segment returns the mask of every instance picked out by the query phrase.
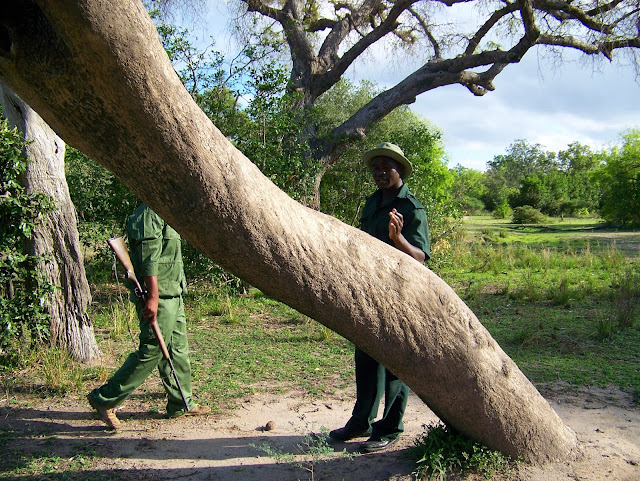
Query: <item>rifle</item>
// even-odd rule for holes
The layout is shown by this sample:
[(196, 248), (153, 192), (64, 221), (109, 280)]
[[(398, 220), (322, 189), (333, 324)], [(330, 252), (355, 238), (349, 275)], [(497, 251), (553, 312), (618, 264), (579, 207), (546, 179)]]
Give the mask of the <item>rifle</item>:
[[(134, 294), (141, 299), (145, 299), (148, 291), (141, 285), (136, 276), (134, 270), (127, 247), (122, 237), (114, 237), (107, 240), (109, 245), (114, 252), (119, 262), (125, 269), (125, 278), (131, 281), (134, 285)], [(186, 397), (181, 387), (178, 377), (171, 360), (168, 350), (158, 325), (156, 315), (149, 322), (159, 343), (163, 355), (169, 364), (171, 372), (182, 398), (186, 411), (190, 410)]]

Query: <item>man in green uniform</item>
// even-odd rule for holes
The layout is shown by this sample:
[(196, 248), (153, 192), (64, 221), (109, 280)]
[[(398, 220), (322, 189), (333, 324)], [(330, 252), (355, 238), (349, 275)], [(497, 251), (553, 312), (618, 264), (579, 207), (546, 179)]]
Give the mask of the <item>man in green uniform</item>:
[[(162, 383), (168, 397), (166, 409), (167, 417), (173, 418), (183, 415), (200, 415), (209, 413), (211, 408), (193, 403), (191, 389), (191, 370), (188, 352), (187, 330), (182, 295), (187, 291), (181, 251), (181, 240), (179, 234), (146, 205), (142, 203), (127, 220), (127, 233), (130, 246), (130, 255), (136, 277), (144, 281), (148, 293), (142, 300), (135, 295), (133, 284), (128, 281), (131, 290), (130, 299), (135, 305), (140, 323), (140, 343), (138, 349), (129, 355), (126, 361), (106, 384), (90, 392), (87, 397), (90, 404), (109, 427), (116, 430), (120, 425), (114, 410), (158, 367)], [(190, 410), (186, 411), (179, 389), (174, 383), (169, 363), (163, 356), (159, 343), (148, 321), (155, 316)]]
[[(390, 143), (384, 143), (364, 154), (363, 161), (370, 168), (378, 189), (366, 200), (361, 219), (361, 229), (380, 240), (398, 249), (422, 263), (430, 257), (430, 245), (427, 219), (424, 207), (410, 192), (404, 181), (411, 173), (412, 166), (399, 147)], [(345, 426), (330, 432), (330, 437), (340, 441), (345, 441), (359, 437), (370, 436), (360, 447), (362, 452), (374, 452), (384, 449), (396, 441), (404, 430), (403, 419), (408, 399), (409, 387), (374, 359), (356, 347), (355, 352), (356, 402), (350, 419)], [(382, 418), (374, 423), (383, 393), (385, 397), (385, 405)]]

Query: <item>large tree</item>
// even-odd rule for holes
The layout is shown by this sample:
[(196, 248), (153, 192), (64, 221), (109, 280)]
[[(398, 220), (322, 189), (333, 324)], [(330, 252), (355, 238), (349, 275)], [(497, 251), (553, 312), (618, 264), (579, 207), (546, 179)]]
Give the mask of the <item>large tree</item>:
[[(307, 154), (319, 162), (317, 185), (324, 174), (339, 159), (350, 143), (365, 136), (372, 126), (398, 106), (413, 103), (418, 95), (443, 86), (457, 84), (464, 86), (474, 95), (481, 96), (494, 89), (493, 80), (508, 66), (517, 63), (532, 49), (545, 50), (554, 58), (560, 57), (563, 49), (577, 50), (596, 59), (612, 59), (616, 50), (623, 49), (632, 56), (632, 63), (638, 64), (636, 48), (640, 47), (640, 34), (637, 22), (639, 8), (637, 0), (491, 0), (347, 0), (338, 2), (325, 0), (235, 0), (242, 18), (248, 20), (241, 32), (282, 36), (290, 58), (289, 90), (301, 111), (306, 111), (346, 73), (361, 57), (370, 52), (392, 51), (396, 62), (417, 66), (416, 70), (369, 101), (343, 122), (336, 123), (329, 132), (319, 132), (310, 120), (301, 135), (307, 146)], [(154, 0), (156, 4), (185, 4), (174, 0)], [(406, 59), (402, 59), (402, 48), (408, 53)]]
[[(108, 168), (196, 247), (226, 269), (351, 340), (402, 378), (443, 421), (490, 447), (530, 461), (565, 458), (576, 449), (577, 439), (451, 288), (428, 269), (402, 253), (356, 229), (293, 201), (275, 186), (215, 128), (181, 84), (162, 47), (154, 27), (142, 4), (136, 1), (84, 0), (17, 0), (3, 6), (0, 21), (0, 77), (30, 105), (66, 141)], [(532, 4), (522, 1), (521, 8), (530, 12)]]
[(27, 194), (46, 194), (54, 200), (56, 209), (46, 215), (46, 220), (34, 227), (27, 249), (30, 254), (42, 259), (40, 267), (41, 273), (55, 289), (45, 304), (45, 309), (50, 316), (50, 340), (53, 345), (66, 350), (75, 358), (82, 361), (91, 361), (98, 357), (100, 353), (96, 342), (92, 323), (87, 311), (91, 302), (90, 288), (86, 277), (78, 234), (76, 213), (69, 194), (64, 169), (65, 143), (43, 120), (40, 116), (7, 87), (0, 82), (0, 99), (3, 115), (22, 132), (27, 143), (25, 153), (29, 161), (23, 177), (24, 186)]

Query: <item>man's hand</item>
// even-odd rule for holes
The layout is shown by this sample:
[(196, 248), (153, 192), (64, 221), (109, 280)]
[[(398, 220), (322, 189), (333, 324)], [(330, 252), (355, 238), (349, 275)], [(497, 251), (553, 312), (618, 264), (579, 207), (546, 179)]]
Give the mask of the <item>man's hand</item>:
[(414, 246), (408, 242), (402, 233), (403, 223), (403, 216), (394, 208), (389, 214), (390, 219), (389, 224), (389, 237), (394, 243), (395, 247), (412, 257), (419, 262), (423, 263), (426, 257), (424, 252), (419, 248)]
[(156, 318), (158, 309), (159, 298), (158, 289), (157, 276), (150, 276), (145, 278), (145, 284), (147, 288), (146, 301), (142, 311), (145, 318), (150, 321)]
[(403, 226), (403, 216), (394, 208), (389, 214), (390, 219), (389, 224), (389, 238), (395, 242), (399, 240), (399, 237), (401, 234)]

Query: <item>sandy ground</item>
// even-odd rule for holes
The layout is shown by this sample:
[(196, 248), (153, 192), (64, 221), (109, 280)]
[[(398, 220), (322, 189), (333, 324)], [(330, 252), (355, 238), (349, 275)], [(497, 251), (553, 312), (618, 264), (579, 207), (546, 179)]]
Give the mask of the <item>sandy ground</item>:
[[(278, 463), (258, 447), (266, 444), (293, 454), (308, 433), (342, 426), (352, 410), (353, 392), (345, 392), (335, 399), (319, 400), (292, 392), (280, 395), (257, 395), (245, 399), (241, 407), (229, 413), (167, 420), (159, 414), (150, 414), (144, 398), (131, 398), (118, 413), (125, 426), (116, 432), (107, 431), (82, 399), (32, 401), (26, 406), (3, 399), (0, 404), (0, 429), (8, 429), (21, 434), (11, 442), (12, 449), (44, 450), (59, 453), (60, 457), (73, 456), (74, 451), (91, 452), (107, 460), (91, 470), (98, 473), (111, 472), (123, 479), (152, 480), (178, 479), (201, 480), (256, 480), (260, 481), (323, 480), (407, 481), (412, 479), (413, 463), (406, 458), (406, 450), (423, 430), (423, 425), (438, 419), (413, 393), (405, 417), (406, 431), (397, 443), (387, 451), (348, 458), (340, 456), (316, 464), (311, 472), (287, 463)], [(574, 460), (537, 467), (522, 466), (508, 476), (499, 479), (538, 481), (640, 481), (640, 409), (629, 396), (618, 391), (586, 389), (568, 396), (558, 387), (547, 398), (560, 416), (577, 434), (580, 444), (580, 454)], [(337, 452), (343, 451), (356, 452), (360, 441), (333, 444)], [(276, 424), (270, 432), (263, 429), (270, 420)]]

